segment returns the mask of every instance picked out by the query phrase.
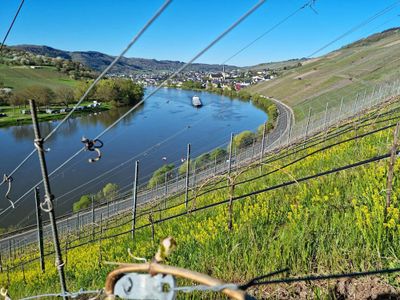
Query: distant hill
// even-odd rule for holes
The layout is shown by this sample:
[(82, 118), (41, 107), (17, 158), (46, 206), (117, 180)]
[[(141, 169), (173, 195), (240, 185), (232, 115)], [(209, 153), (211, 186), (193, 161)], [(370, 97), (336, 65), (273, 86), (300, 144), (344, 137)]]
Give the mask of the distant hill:
[(303, 118), (308, 114), (309, 106), (315, 112), (324, 110), (327, 102), (332, 107), (340, 104), (342, 98), (346, 101), (354, 100), (358, 94), (364, 95), (365, 91), (372, 92), (374, 86), (387, 82), (392, 82), (400, 78), (400, 28), (393, 28), (359, 40), (323, 56), (303, 61), (296, 67), (290, 68), (280, 73), (279, 77), (267, 82), (263, 82), (251, 87), (250, 91), (279, 99), (290, 105), (294, 109), (297, 120)]
[[(18, 45), (13, 48), (21, 49), (36, 54), (52, 57), (59, 57), (82, 63), (94, 70), (99, 71), (103, 70), (113, 61), (114, 57), (100, 52), (92, 51), (64, 51), (46, 46), (26, 45)], [(185, 64), (180, 61), (161, 60), (138, 58), (128, 58), (124, 57), (114, 67), (111, 72), (114, 73), (120, 73), (127, 74), (141, 72), (152, 72), (175, 71)], [(201, 71), (216, 72), (222, 70), (222, 66), (215, 64), (200, 64), (194, 63), (186, 70), (195, 71)], [(238, 69), (234, 66), (225, 66), (226, 70)]]

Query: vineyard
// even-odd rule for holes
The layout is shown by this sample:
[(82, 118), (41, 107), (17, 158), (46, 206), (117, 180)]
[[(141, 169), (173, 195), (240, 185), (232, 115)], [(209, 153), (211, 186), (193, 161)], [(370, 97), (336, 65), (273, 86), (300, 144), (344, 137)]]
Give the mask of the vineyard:
[[(177, 241), (177, 248), (168, 263), (205, 273), (228, 282), (242, 283), (255, 276), (287, 268), (291, 275), (318, 274), (359, 271), (398, 267), (400, 250), (399, 243), (400, 215), (397, 198), (400, 187), (396, 175), (400, 167), (397, 161), (392, 169), (389, 162), (396, 157), (395, 129), (400, 117), (400, 108), (395, 98), (390, 103), (376, 108), (307, 138), (299, 140), (264, 157), (261, 163), (257, 160), (246, 166), (238, 167), (229, 173), (219, 174), (190, 190), (188, 207), (185, 206), (185, 195), (179, 194), (140, 207), (133, 235), (131, 228), (131, 215), (129, 211), (107, 220), (98, 220), (84, 231), (63, 236), (61, 241), (68, 287), (70, 291), (99, 289), (103, 286), (106, 274), (115, 267), (103, 263), (107, 261), (132, 262), (128, 249), (136, 256), (151, 258), (156, 251), (159, 239), (172, 235)], [(15, 298), (57, 291), (59, 286), (51, 245), (47, 245), (45, 256), (46, 271), (42, 272), (35, 248), (11, 255), (9, 260), (3, 259), (0, 286), (8, 286), (10, 295)], [(328, 295), (341, 296), (336, 280), (321, 284), (283, 285), (254, 288), (250, 293), (258, 297), (283, 298), (316, 298)], [(381, 278), (381, 284), (393, 291), (398, 284), (396, 275)], [(212, 294), (200, 294), (209, 299)]]

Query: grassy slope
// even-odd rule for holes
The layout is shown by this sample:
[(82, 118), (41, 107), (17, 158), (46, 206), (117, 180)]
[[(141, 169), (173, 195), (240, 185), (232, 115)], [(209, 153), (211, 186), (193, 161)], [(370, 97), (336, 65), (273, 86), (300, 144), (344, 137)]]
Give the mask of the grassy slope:
[[(43, 67), (39, 69), (32, 69), (26, 66), (9, 66), (4, 64), (0, 64), (0, 80), (4, 85), (6, 87), (10, 87), (17, 91), (30, 86), (37, 85), (45, 86), (56, 90), (58, 87), (65, 86), (74, 87), (78, 81), (71, 79), (66, 75), (57, 71), (55, 67)], [(14, 108), (7, 106), (0, 106), (0, 113), (7, 113), (7, 117), (2, 117), (0, 120), (0, 126), (6, 126), (28, 124), (31, 122), (31, 115), (22, 115), (19, 108)], [(55, 115), (39, 114), (39, 120), (44, 121), (63, 118), (64, 114)], [(102, 108), (106, 109), (109, 108), (108, 106)]]
[[(398, 266), (400, 254), (398, 195), (400, 191), (400, 182), (395, 175), (393, 198), (386, 224), (383, 218), (388, 160), (378, 162), (261, 194), (235, 202), (233, 230), (229, 231), (227, 225), (227, 209), (226, 205), (183, 216), (154, 226), (157, 240), (170, 234), (176, 238), (178, 247), (171, 259), (171, 264), (189, 268), (231, 281), (242, 282), (252, 277), (286, 267), (290, 268), (292, 274), (339, 272)], [(102, 254), (100, 260), (130, 262), (127, 247), (138, 257), (151, 257), (155, 252), (156, 246), (151, 240), (150, 226), (136, 232), (136, 241), (132, 242), (130, 234), (68, 251), (66, 273), (70, 290), (97, 288), (102, 286), (107, 273), (112, 267), (99, 265), (99, 248)], [(358, 140), (353, 140), (312, 155), (297, 163), (247, 184), (236, 186), (235, 195), (241, 195), (255, 190), (359, 161), (380, 154), (387, 153), (393, 138), (393, 127)], [(10, 293), (15, 297), (59, 291), (57, 275), (52, 258), (47, 260), (48, 269), (45, 274), (41, 274), (37, 263), (25, 266), (24, 272), (19, 268), (10, 273), (11, 280)], [(362, 127), (348, 126), (348, 131), (339, 136), (326, 139), (323, 143), (305, 148), (299, 147), (299, 152), (288, 157), (267, 163), (264, 168), (269, 171), (282, 166), (286, 163), (323, 147), (399, 121), (400, 115), (398, 106), (394, 113), (367, 122), (372, 124)], [(228, 198), (228, 189), (224, 189), (197, 198), (196, 207)], [(327, 293), (326, 287), (312, 286), (308, 298), (315, 298)], [(181, 212), (186, 209), (181, 205), (161, 214), (155, 213), (154, 220)], [(105, 235), (130, 230), (129, 217), (117, 219), (128, 224), (121, 228), (105, 231)], [(238, 181), (260, 175), (258, 167), (239, 175)], [(6, 285), (6, 273), (0, 273), (0, 286)], [(149, 223), (146, 216), (138, 220), (138, 226)], [(400, 167), (399, 160), (394, 168), (397, 175)], [(25, 253), (19, 259), (28, 260), (30, 256)], [(78, 242), (84, 242), (82, 235)], [(273, 287), (268, 291), (273, 293)]]
[(8, 66), (0, 63), (0, 81), (7, 87), (11, 87), (16, 90), (19, 90), (29, 86), (36, 85), (40, 85), (52, 88), (56, 88), (62, 86), (69, 86), (73, 87), (78, 82), (71, 79), (66, 75), (59, 72), (53, 67), (44, 67), (41, 69), (32, 69), (28, 67), (24, 66)]
[(257, 71), (265, 69), (282, 69), (285, 67), (294, 67), (299, 63), (301, 63), (305, 60), (303, 59), (293, 59), (295, 60), (291, 60), (276, 62), (263, 63), (253, 66), (249, 67), (245, 67), (242, 69), (248, 69), (253, 71)]
[[(7, 117), (0, 117), (0, 127), (4, 127), (17, 125), (30, 124), (32, 123), (31, 114), (22, 114), (21, 111), (22, 109), (29, 110), (29, 105), (24, 105), (26, 106), (20, 108), (16, 107), (8, 106), (0, 106), (0, 113), (4, 113), (7, 114)], [(67, 113), (50, 114), (38, 112), (39, 121), (43, 122), (46, 121), (61, 119), (65, 117)], [(111, 103), (102, 103), (101, 108), (91, 109), (87, 109), (84, 111), (79, 112), (75, 112), (74, 115), (85, 114), (112, 109)], [(51, 108), (54, 109), (58, 109), (65, 108), (65, 106), (59, 105), (52, 105)], [(86, 106), (92, 103), (92, 101), (85, 101), (81, 103), (82, 106)], [(70, 104), (70, 109), (72, 106)]]
[(342, 97), (346, 100), (353, 100), (359, 92), (364, 93), (365, 89), (372, 91), (371, 86), (399, 78), (400, 72), (400, 28), (386, 33), (375, 35), (321, 57), (309, 61), (302, 66), (285, 72), (281, 77), (271, 81), (261, 83), (251, 88), (251, 92), (260, 93), (267, 96), (273, 96), (285, 102), (293, 108), (298, 120), (306, 116), (310, 105), (315, 112), (323, 110), (327, 102), (332, 106), (338, 105)]

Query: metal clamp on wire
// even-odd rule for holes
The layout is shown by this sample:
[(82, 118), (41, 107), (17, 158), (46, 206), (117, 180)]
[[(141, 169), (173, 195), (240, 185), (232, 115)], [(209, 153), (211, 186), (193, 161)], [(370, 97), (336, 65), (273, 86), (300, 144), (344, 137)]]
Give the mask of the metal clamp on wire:
[(34, 145), (37, 150), (42, 152), (44, 151), (43, 149), (43, 145), (44, 139), (42, 138), (38, 139), (34, 139)]
[(97, 139), (91, 140), (83, 136), (81, 142), (85, 144), (85, 151), (94, 151), (97, 153), (97, 157), (93, 158), (90, 158), (89, 161), (90, 163), (97, 162), (101, 157), (102, 156), (100, 150), (98, 149), (103, 147), (103, 143), (101, 140)]
[[(46, 194), (44, 202), (40, 203), (40, 207), (44, 212), (48, 213), (52, 211), (53, 210), (53, 206), (52, 201), (54, 197), (52, 194), (49, 198)], [(48, 207), (45, 207), (46, 206)]]
[(3, 182), (1, 183), (8, 183), (8, 187), (7, 191), (5, 195), (5, 197), (10, 203), (13, 209), (15, 208), (14, 202), (13, 202), (9, 196), (11, 190), (13, 179), (12, 177), (5, 174), (4, 174), (3, 178)]
[(55, 267), (58, 269), (62, 268), (65, 264), (65, 262), (60, 263), (60, 261), (56, 259), (55, 263)]

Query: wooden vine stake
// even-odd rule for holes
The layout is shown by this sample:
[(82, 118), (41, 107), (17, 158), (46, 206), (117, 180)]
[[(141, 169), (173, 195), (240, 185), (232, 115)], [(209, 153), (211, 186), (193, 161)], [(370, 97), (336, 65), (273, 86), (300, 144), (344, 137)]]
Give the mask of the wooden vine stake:
[(99, 243), (99, 254), (98, 263), (98, 267), (101, 268), (102, 256), (102, 245), (103, 229), (103, 223), (102, 225), (103, 219), (102, 214), (100, 214), (100, 230), (99, 234), (100, 232)]
[(228, 228), (231, 232), (233, 228), (233, 203), (234, 191), (235, 187), (234, 180), (233, 178), (230, 178), (230, 182), (229, 201), (229, 215)]
[(68, 250), (69, 246), (68, 239), (68, 234), (70, 233), (67, 233), (67, 236), (65, 242), (65, 265), (67, 265), (68, 259)]
[(148, 217), (149, 219), (150, 224), (151, 222), (152, 238), (152, 240), (154, 244), (155, 238), (155, 232), (153, 218), (153, 211), (151, 211)]
[(394, 137), (392, 146), (391, 150), (391, 154), (389, 164), (388, 174), (387, 178), (386, 197), (386, 203), (384, 215), (385, 219), (385, 223), (387, 220), (388, 208), (390, 207), (391, 201), (392, 188), (393, 182), (394, 168), (396, 160), (397, 154), (397, 149), (399, 145), (399, 136), (398, 138), (400, 127), (400, 123), (397, 123), (397, 125), (394, 131)]
[(7, 287), (9, 287), (11, 283), (10, 280), (10, 269), (9, 271), (10, 267), (11, 266), (7, 265)]
[(24, 264), (23, 262), (21, 265), (21, 269), (23, 276), (23, 282), (26, 284), (27, 283), (25, 275)]

